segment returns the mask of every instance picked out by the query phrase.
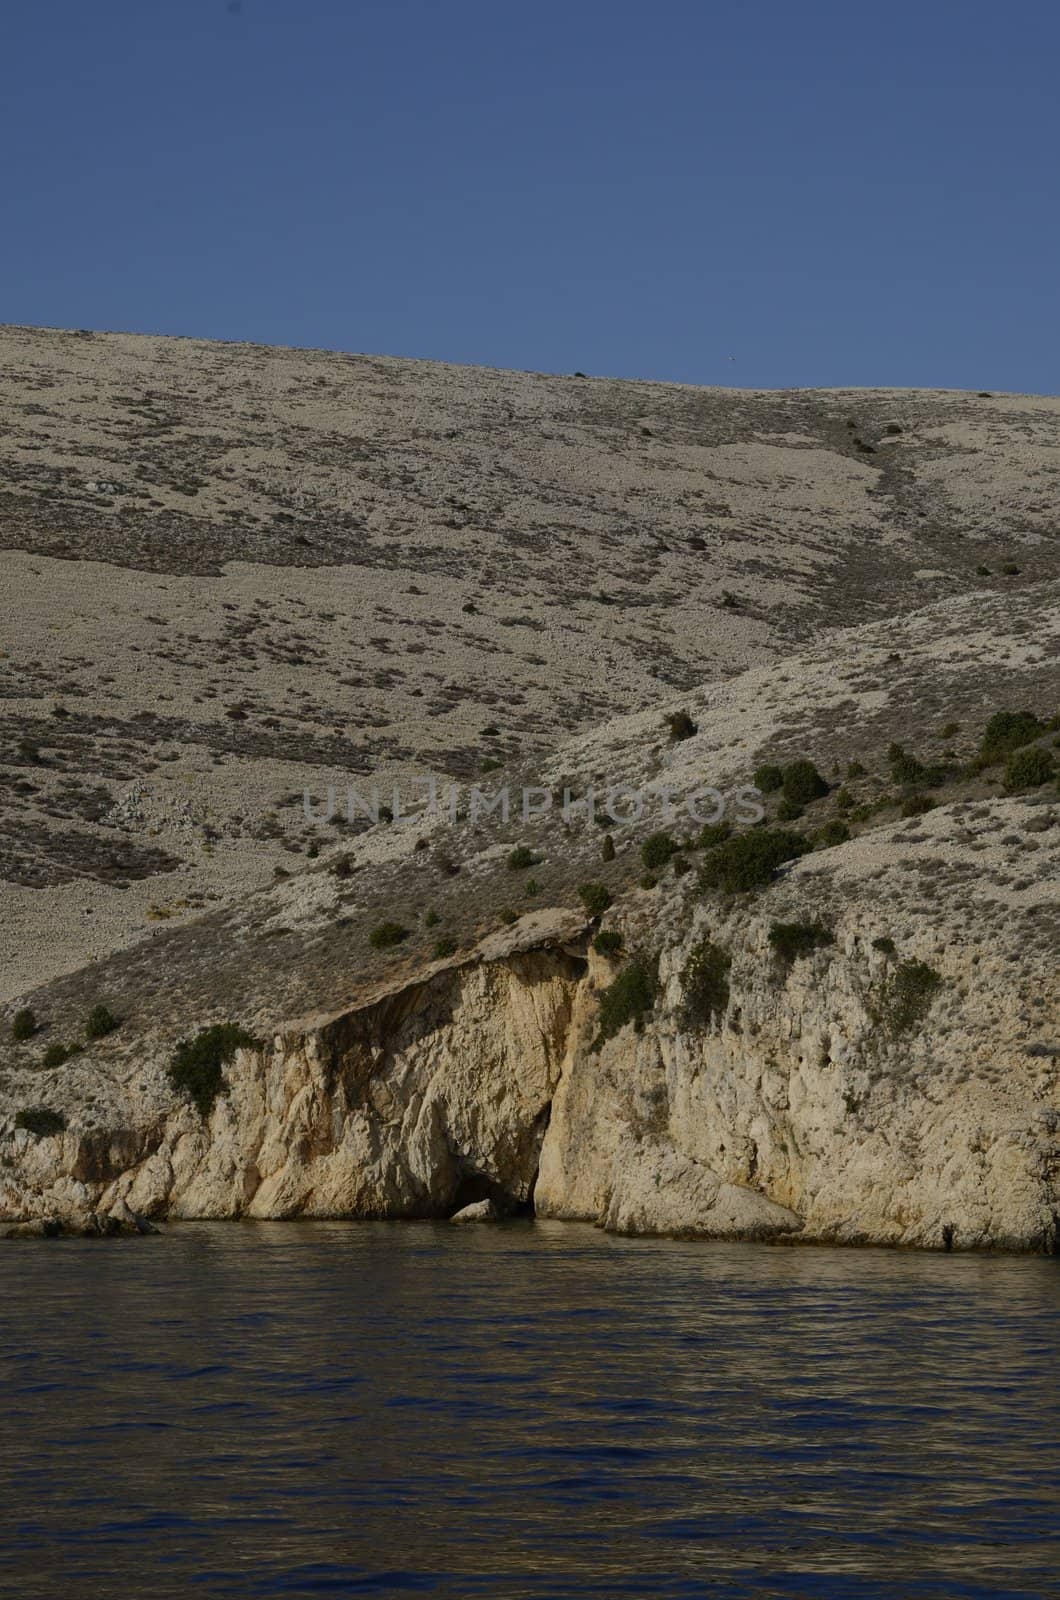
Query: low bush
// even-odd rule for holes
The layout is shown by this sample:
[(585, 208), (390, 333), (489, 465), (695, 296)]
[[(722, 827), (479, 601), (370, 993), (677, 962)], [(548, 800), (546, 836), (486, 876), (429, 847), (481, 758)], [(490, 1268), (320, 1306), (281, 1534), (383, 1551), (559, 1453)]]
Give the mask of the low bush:
[(514, 925), (519, 919), (519, 913), (510, 907), (502, 910), (499, 914), (501, 923), (508, 926)]
[(798, 958), (807, 956), (817, 949), (833, 944), (834, 938), (831, 930), (819, 922), (809, 923), (773, 923), (768, 937), (770, 945), (779, 959), (789, 966)]
[(120, 1024), (120, 1019), (104, 1004), (97, 1004), (90, 1012), (86, 1020), (85, 1029), (86, 1039), (95, 1040), (105, 1037), (117, 1029)]
[(867, 769), (860, 760), (855, 759), (849, 762), (846, 769), (846, 779), (852, 781), (863, 777), (867, 775)]
[(43, 1055), (42, 1064), (45, 1068), (53, 1069), (62, 1065), (71, 1057), (77, 1053), (76, 1047), (69, 1047), (61, 1043), (56, 1042), (48, 1046)]
[(239, 1025), (229, 1022), (202, 1029), (194, 1038), (179, 1041), (168, 1069), (169, 1079), (175, 1089), (190, 1098), (203, 1118), (209, 1115), (217, 1098), (225, 1088), (224, 1069), (230, 1064), (238, 1050), (260, 1048), (260, 1042)]
[(758, 767), (753, 774), (754, 786), (764, 793), (771, 793), (780, 789), (783, 782), (783, 774), (779, 765), (767, 763)]
[(51, 1137), (63, 1132), (66, 1127), (66, 1119), (63, 1113), (42, 1107), (30, 1107), (19, 1111), (14, 1119), (16, 1128), (25, 1129), (36, 1137)]
[(612, 983), (600, 993), (597, 1034), (593, 1048), (598, 1050), (604, 1041), (613, 1037), (631, 1021), (637, 1033), (643, 1029), (645, 1015), (651, 1012), (655, 1004), (658, 992), (657, 958), (639, 952), (627, 964)]
[(591, 882), (580, 885), (578, 889), (579, 896), (588, 915), (593, 918), (599, 918), (612, 905), (612, 896), (606, 885), (598, 882)]
[(692, 737), (699, 731), (697, 725), (685, 710), (671, 715), (667, 719), (671, 742), (680, 742)]
[(438, 912), (432, 908), (427, 910), (424, 917), (424, 925), (428, 928), (436, 926), (440, 920)]
[(509, 870), (524, 870), (536, 864), (540, 858), (535, 855), (528, 847), (521, 845), (514, 848), (507, 857), (506, 865)]
[(987, 725), (980, 745), (979, 758), (982, 765), (991, 765), (1005, 758), (1014, 751), (1034, 741), (1046, 731), (1045, 726), (1034, 713), (1027, 709), (1016, 712), (1000, 712), (991, 717)]
[(692, 949), (680, 975), (682, 1001), (679, 1015), (682, 1026), (691, 1030), (702, 1031), (711, 1025), (715, 1018), (722, 1019), (727, 1009), (730, 995), (729, 978), (731, 958), (728, 952), (707, 938), (702, 940)]
[(924, 1019), (942, 982), (940, 975), (926, 963), (918, 960), (900, 962), (883, 986), (879, 998), (871, 1012), (873, 1019), (891, 1035), (897, 1035), (908, 1031)]
[(825, 823), (815, 836), (815, 845), (819, 848), (830, 848), (848, 841), (851, 836), (850, 831), (846, 823), (838, 818), (834, 818)]
[(615, 929), (608, 929), (599, 931), (593, 941), (593, 949), (598, 953), (609, 958), (613, 958), (621, 953), (624, 941), (621, 932)]
[(710, 849), (728, 839), (732, 833), (732, 827), (728, 822), (722, 821), (717, 823), (703, 824), (694, 842), (694, 848), (705, 850)]
[(336, 878), (342, 880), (348, 879), (353, 873), (354, 867), (349, 855), (341, 854), (331, 863), (330, 872)]
[(782, 770), (782, 788), (785, 799), (794, 804), (803, 805), (809, 804), (827, 794), (829, 786), (816, 767), (811, 761), (803, 759), (787, 764)]
[(926, 814), (937, 807), (938, 803), (934, 797), (924, 794), (914, 794), (903, 800), (900, 813), (902, 817), (907, 819)]
[(1039, 787), (1050, 780), (1055, 774), (1056, 769), (1051, 753), (1040, 746), (1034, 745), (1013, 752), (1008, 758), (1002, 780), (1005, 792), (1014, 793)]
[(37, 1031), (37, 1020), (33, 1011), (29, 1008), (20, 1008), (15, 1014), (12, 1022), (11, 1033), (13, 1039), (17, 1042), (24, 1042), (33, 1036)]
[(433, 950), (433, 958), (437, 960), (447, 958), (455, 954), (458, 947), (456, 941), (452, 938), (443, 936), (436, 941)]
[(655, 869), (665, 867), (679, 847), (676, 841), (666, 832), (656, 832), (649, 836), (644, 842), (641, 848), (641, 854), (644, 865), (649, 869)]
[(803, 806), (785, 798), (781, 800), (776, 813), (778, 821), (789, 822), (797, 820), (803, 816), (804, 812)]
[(408, 937), (410, 931), (395, 921), (385, 921), (371, 930), (369, 937), (369, 943), (372, 948), (379, 950), (393, 947), (402, 942)]
[(806, 853), (812, 847), (804, 836), (790, 830), (756, 828), (734, 836), (713, 848), (707, 855), (700, 869), (699, 882), (704, 890), (717, 889), (727, 893), (737, 893), (752, 890), (772, 882), (781, 865)]
[(614, 838), (612, 834), (606, 833), (602, 841), (601, 852), (601, 859), (605, 862), (614, 861), (616, 854)]
[(881, 936), (873, 939), (872, 944), (873, 948), (892, 957), (896, 954), (896, 945), (894, 940), (889, 936)]

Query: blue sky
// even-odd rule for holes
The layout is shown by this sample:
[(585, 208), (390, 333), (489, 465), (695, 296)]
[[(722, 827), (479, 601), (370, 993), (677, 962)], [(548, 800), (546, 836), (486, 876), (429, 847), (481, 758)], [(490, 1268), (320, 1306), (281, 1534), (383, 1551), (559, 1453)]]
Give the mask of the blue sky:
[(469, 363), (744, 385), (921, 385), (1058, 392), (1060, 318), (1057, 314), (1060, 6), (1038, 0), (856, 4), (709, 0), (521, 0), (7, 0), (0, 10), (0, 228), (0, 321), (186, 334), (439, 358)]

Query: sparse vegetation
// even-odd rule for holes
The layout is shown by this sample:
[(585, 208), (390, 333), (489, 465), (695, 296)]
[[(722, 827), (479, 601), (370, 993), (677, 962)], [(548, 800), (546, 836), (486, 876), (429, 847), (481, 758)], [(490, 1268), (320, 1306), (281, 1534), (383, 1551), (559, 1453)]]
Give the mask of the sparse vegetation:
[(616, 854), (614, 838), (612, 834), (608, 833), (603, 838), (601, 850), (601, 859), (605, 862), (614, 861)]
[(369, 935), (369, 944), (373, 949), (381, 950), (393, 947), (404, 941), (409, 936), (409, 930), (395, 921), (389, 920), (381, 923), (372, 929)]
[(718, 889), (727, 893), (746, 892), (766, 885), (772, 881), (781, 865), (806, 853), (811, 847), (805, 837), (791, 830), (756, 828), (734, 836), (715, 847), (707, 855), (700, 870), (700, 885), (705, 890)]
[(729, 978), (732, 957), (725, 950), (706, 937), (694, 946), (682, 970), (680, 977), (682, 996), (680, 1019), (683, 1026), (691, 1030), (700, 1031), (710, 1026), (714, 1019), (723, 1017), (728, 1007), (730, 993)]
[(942, 982), (941, 976), (931, 967), (921, 960), (908, 960), (900, 963), (884, 984), (878, 1000), (870, 1012), (874, 1020), (887, 1032), (893, 1036), (909, 1031), (925, 1018)]
[(77, 1053), (77, 1046), (68, 1046), (57, 1042), (47, 1046), (42, 1059), (42, 1065), (49, 1070), (60, 1066)]
[(692, 737), (699, 731), (697, 725), (686, 711), (680, 711), (669, 716), (667, 720), (671, 742), (680, 742)]
[(225, 1088), (224, 1069), (230, 1064), (238, 1050), (260, 1048), (260, 1042), (239, 1025), (228, 1022), (202, 1029), (194, 1038), (179, 1041), (168, 1069), (168, 1076), (173, 1087), (191, 1100), (203, 1118), (209, 1115), (217, 1098)]
[(45, 1107), (29, 1107), (21, 1110), (16, 1114), (14, 1127), (25, 1130), (39, 1138), (56, 1136), (66, 1129), (66, 1119), (64, 1114)]
[(593, 948), (597, 953), (612, 959), (621, 953), (624, 943), (622, 933), (616, 929), (607, 929), (599, 931), (593, 941)]
[(851, 836), (849, 828), (845, 822), (838, 818), (833, 818), (824, 824), (815, 837), (815, 843), (818, 848), (828, 848), (836, 846), (849, 840)]
[(1047, 731), (1044, 725), (1032, 711), (1025, 710), (1014, 712), (1000, 712), (991, 717), (987, 725), (980, 745), (979, 760), (982, 765), (993, 765), (1023, 746), (1031, 743)]
[(779, 959), (786, 965), (791, 965), (794, 961), (834, 942), (833, 931), (820, 922), (805, 923), (799, 922), (777, 922), (772, 925), (768, 936), (770, 945)]
[(528, 846), (521, 845), (514, 848), (508, 855), (506, 863), (508, 869), (514, 871), (527, 869), (537, 863), (539, 859)]
[(613, 1037), (628, 1023), (632, 1022), (637, 1033), (643, 1030), (645, 1015), (654, 1008), (658, 992), (658, 958), (639, 952), (634, 955), (609, 987), (600, 992), (598, 1027), (594, 1048), (598, 1050), (604, 1041)]
[(896, 945), (894, 940), (889, 936), (880, 936), (873, 939), (872, 944), (873, 948), (887, 955), (892, 956), (896, 955)]
[(15, 1042), (24, 1042), (32, 1037), (37, 1031), (38, 1024), (34, 1012), (29, 1008), (20, 1008), (15, 1014), (12, 1022), (11, 1035)]
[(85, 1027), (85, 1035), (88, 1040), (97, 1040), (107, 1036), (118, 1028), (121, 1020), (103, 1003), (95, 1005), (87, 1016)]
[(676, 841), (666, 832), (656, 832), (649, 836), (644, 842), (641, 848), (642, 861), (647, 868), (652, 870), (665, 867), (679, 847)]
[(779, 765), (771, 763), (766, 763), (756, 768), (753, 777), (755, 787), (765, 794), (771, 793), (780, 789), (783, 783), (783, 773)]
[(732, 833), (731, 824), (725, 821), (715, 823), (703, 824), (695, 840), (695, 848), (703, 850), (710, 849), (728, 839)]
[(593, 918), (599, 918), (612, 905), (612, 895), (606, 885), (598, 882), (591, 882), (580, 885), (578, 891), (579, 896), (588, 915)]
[(1007, 761), (1002, 781), (1006, 793), (1015, 793), (1040, 787), (1055, 776), (1056, 768), (1050, 752), (1040, 746), (1034, 745), (1012, 752)]
[(829, 787), (815, 765), (810, 760), (802, 759), (788, 764), (782, 769), (782, 788), (785, 799), (790, 803), (800, 805), (807, 805), (827, 794)]
[(436, 941), (433, 948), (433, 959), (438, 960), (447, 958), (455, 954), (458, 947), (456, 941), (452, 937), (444, 936)]

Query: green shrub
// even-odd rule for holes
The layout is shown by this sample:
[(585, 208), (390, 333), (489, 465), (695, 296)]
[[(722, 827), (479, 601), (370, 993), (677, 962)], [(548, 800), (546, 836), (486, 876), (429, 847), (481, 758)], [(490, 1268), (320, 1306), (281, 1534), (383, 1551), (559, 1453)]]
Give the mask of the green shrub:
[(433, 947), (433, 958), (438, 960), (447, 958), (455, 954), (458, 947), (456, 942), (453, 938), (445, 936), (438, 939)]
[(901, 744), (894, 742), (888, 748), (888, 759), (892, 776), (894, 782), (903, 785), (919, 783), (926, 781), (926, 769), (920, 761), (906, 752)]
[(844, 821), (834, 818), (825, 823), (815, 836), (815, 843), (818, 848), (830, 848), (848, 841), (851, 837), (849, 828)]
[(42, 1064), (45, 1068), (52, 1069), (62, 1065), (72, 1056), (77, 1053), (75, 1047), (68, 1047), (61, 1043), (56, 1042), (48, 1046), (43, 1055)]
[(832, 944), (834, 939), (832, 931), (820, 922), (808, 923), (773, 923), (769, 935), (769, 943), (780, 960), (789, 966), (798, 958), (807, 956), (817, 949)]
[(440, 917), (436, 910), (432, 908), (427, 910), (424, 917), (424, 924), (428, 929), (435, 926), (440, 922)]
[(809, 804), (828, 793), (828, 785), (814, 764), (808, 760), (803, 759), (788, 764), (783, 768), (782, 787), (784, 796), (789, 803), (801, 805)]
[(523, 890), (524, 895), (529, 897), (536, 896), (540, 891), (540, 885), (537, 879), (531, 877), (524, 881)]
[(982, 563), (976, 566), (976, 573), (978, 576), (985, 577), (991, 576), (991, 569)]
[(671, 742), (680, 742), (694, 736), (698, 730), (697, 725), (685, 710), (671, 715), (667, 719)]
[(670, 835), (664, 832), (656, 832), (649, 836), (642, 845), (641, 852), (643, 863), (649, 870), (665, 867), (679, 847)]
[(732, 829), (730, 824), (726, 820), (710, 824), (703, 824), (696, 838), (694, 847), (703, 850), (711, 849), (716, 845), (723, 842), (731, 836)]
[(485, 774), (500, 769), (503, 764), (501, 760), (491, 757), (483, 758), (480, 764), (480, 773)]
[(218, 1096), (225, 1088), (224, 1068), (230, 1064), (238, 1049), (260, 1049), (260, 1042), (239, 1025), (229, 1022), (202, 1029), (194, 1038), (180, 1040), (167, 1070), (170, 1081), (176, 1090), (191, 1099), (202, 1117), (208, 1117)]
[(757, 828), (736, 835), (716, 846), (708, 853), (700, 869), (699, 882), (704, 890), (718, 889), (728, 893), (737, 893), (761, 887), (771, 882), (782, 864), (806, 853), (811, 847), (805, 837), (789, 830)]
[(369, 937), (369, 943), (373, 949), (381, 950), (395, 946), (405, 940), (410, 931), (395, 921), (384, 921), (371, 930)]
[(598, 1050), (604, 1041), (616, 1035), (627, 1023), (632, 1022), (637, 1032), (642, 1031), (645, 1015), (654, 1008), (658, 990), (657, 958), (639, 952), (629, 961), (610, 986), (601, 991), (599, 1000), (598, 1031), (593, 1048)]
[(599, 931), (593, 941), (593, 949), (598, 953), (610, 959), (620, 954), (623, 948), (623, 937), (620, 931), (613, 929)]
[(509, 853), (506, 864), (509, 870), (524, 870), (536, 864), (539, 859), (528, 847), (521, 845), (516, 847)]
[(922, 794), (916, 794), (906, 798), (902, 803), (900, 815), (904, 818), (911, 818), (925, 814), (936, 808), (938, 803), (933, 796)]
[(1039, 787), (1050, 780), (1055, 774), (1054, 762), (1050, 752), (1039, 746), (1034, 745), (1014, 752), (1008, 757), (1003, 776), (1003, 787), (1009, 794)]
[(21, 1008), (15, 1014), (12, 1022), (11, 1033), (13, 1039), (17, 1042), (24, 1042), (30, 1038), (36, 1033), (38, 1024), (34, 1012), (29, 1008)]
[(955, 721), (950, 721), (941, 729), (941, 737), (944, 739), (950, 739), (957, 735), (960, 731), (960, 724)]
[(97, 1004), (90, 1012), (86, 1020), (85, 1031), (86, 1038), (90, 1040), (100, 1039), (107, 1036), (118, 1028), (121, 1019), (114, 1015), (105, 1004)]
[(603, 838), (601, 849), (601, 859), (605, 862), (614, 861), (616, 854), (614, 839), (612, 834), (608, 833)]
[(797, 820), (804, 815), (804, 807), (788, 799), (782, 799), (777, 809), (777, 819), (782, 822), (789, 822)]
[(758, 767), (753, 774), (754, 786), (762, 793), (771, 793), (780, 789), (783, 783), (783, 774), (780, 766), (772, 763), (766, 763)]
[(599, 918), (612, 905), (612, 896), (606, 885), (598, 882), (590, 882), (579, 886), (578, 893), (588, 915), (593, 918)]
[(860, 760), (855, 759), (848, 763), (846, 770), (846, 778), (852, 781), (863, 777), (867, 775), (867, 769)]
[(1002, 564), (1001, 569), (1002, 575), (1010, 576), (1019, 575), (1021, 570), (1018, 564), (1014, 562), (1009, 561)]
[(924, 1019), (942, 982), (940, 975), (924, 962), (917, 960), (900, 962), (883, 987), (878, 1001), (872, 1010), (873, 1019), (893, 1036), (909, 1030)]
[(844, 786), (839, 789), (835, 796), (835, 804), (838, 811), (845, 813), (849, 813), (853, 808), (855, 803), (852, 793)]
[(331, 864), (329, 870), (334, 877), (341, 880), (348, 879), (354, 873), (354, 866), (348, 854), (340, 854)]
[(896, 955), (896, 948), (895, 941), (889, 936), (881, 936), (873, 939), (872, 944), (873, 948), (890, 956)]
[(680, 975), (682, 994), (680, 1021), (685, 1028), (698, 1031), (709, 1027), (716, 1017), (720, 1020), (724, 1015), (728, 1006), (730, 991), (728, 978), (732, 960), (727, 951), (715, 944), (708, 938), (701, 941), (692, 949)]
[(639, 879), (639, 886), (642, 890), (649, 891), (654, 890), (658, 884), (658, 875), (651, 873), (646, 873)]
[(519, 913), (510, 907), (502, 910), (499, 914), (501, 923), (508, 926), (514, 925), (519, 919)]
[(999, 712), (992, 717), (987, 724), (980, 747), (979, 758), (982, 764), (991, 765), (1006, 757), (1015, 750), (1032, 742), (1047, 730), (1035, 714), (1026, 709), (1016, 712)]
[(15, 1128), (25, 1129), (37, 1137), (51, 1137), (64, 1131), (66, 1127), (66, 1118), (62, 1113), (43, 1107), (32, 1107), (21, 1110), (15, 1115)]

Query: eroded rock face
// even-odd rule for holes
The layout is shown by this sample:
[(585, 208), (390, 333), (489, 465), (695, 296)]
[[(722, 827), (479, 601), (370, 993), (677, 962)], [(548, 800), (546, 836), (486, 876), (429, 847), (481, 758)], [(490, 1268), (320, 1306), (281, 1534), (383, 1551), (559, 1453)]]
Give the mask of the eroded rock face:
[[(684, 878), (630, 897), (609, 914), (629, 956), (641, 949), (659, 960), (656, 1005), (598, 1046), (600, 995), (622, 968), (593, 953), (584, 924), (564, 913), (536, 914), (527, 948), (516, 935), (490, 936), (471, 959), (437, 967), (341, 1016), (285, 1028), (258, 1051), (240, 1052), (208, 1120), (175, 1097), (162, 1072), (135, 1063), (106, 1112), (113, 1131), (76, 1131), (99, 1106), (101, 1078), (79, 1067), (67, 1133), (47, 1139), (16, 1130), (0, 1180), (0, 1220), (19, 1222), (126, 1206), (138, 1217), (445, 1217), (485, 1201), (501, 1215), (533, 1206), (542, 1216), (588, 1220), (622, 1233), (1054, 1251), (1060, 1242), (1060, 1002), (1050, 910), (1057, 841), (1048, 830), (1032, 835), (1041, 878), (1007, 874), (1005, 850), (1019, 851), (1019, 801), (918, 821), (917, 843), (882, 833), (803, 859), (760, 895), (706, 904)], [(706, 1007), (689, 1005), (688, 964), (705, 939), (724, 954), (724, 980)], [(812, 921), (822, 936), (799, 953), (779, 953), (770, 931)], [(941, 882), (943, 870), (960, 891), (923, 916), (923, 881)], [(910, 1002), (895, 1006), (896, 978), (911, 971), (925, 980)]]
[(551, 951), (515, 954), (491, 963), (448, 968), (373, 1005), (308, 1031), (279, 1033), (263, 1051), (240, 1051), (227, 1073), (228, 1088), (206, 1120), (182, 1101), (151, 1116), (149, 1105), (126, 1106), (137, 1131), (116, 1136), (70, 1133), (37, 1142), (20, 1135), (21, 1166), (0, 1191), (2, 1214), (22, 1217), (65, 1213), (122, 1199), (138, 1214), (189, 1218), (262, 1217), (439, 1217), (475, 1200), (494, 1198), (510, 1209), (531, 1201), (542, 1139), (568, 1033), (571, 1002), (585, 964), (573, 956)]

